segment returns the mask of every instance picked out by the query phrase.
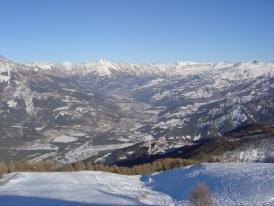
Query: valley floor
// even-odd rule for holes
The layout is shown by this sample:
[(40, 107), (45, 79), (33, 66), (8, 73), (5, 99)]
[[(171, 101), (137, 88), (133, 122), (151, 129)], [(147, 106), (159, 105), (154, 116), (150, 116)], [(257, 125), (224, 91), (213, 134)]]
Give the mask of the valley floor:
[(32, 173), (27, 172), (13, 173), (5, 175), (0, 179), (0, 206), (49, 206), (83, 206), (96, 205), (100, 206), (107, 205), (186, 205), (189, 192), (197, 182), (204, 182), (208, 187), (213, 197), (215, 204), (228, 206), (237, 205), (242, 205), (267, 206), (274, 205), (274, 164), (260, 163), (208, 163), (178, 168), (153, 174), (130, 176), (94, 171), (70, 172)]

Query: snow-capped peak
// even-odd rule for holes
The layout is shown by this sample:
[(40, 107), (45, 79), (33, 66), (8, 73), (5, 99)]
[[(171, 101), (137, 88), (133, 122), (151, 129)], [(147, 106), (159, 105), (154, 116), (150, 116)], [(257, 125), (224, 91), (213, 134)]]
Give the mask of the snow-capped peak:
[[(255, 78), (259, 76), (268, 75), (274, 75), (274, 62), (267, 62), (255, 61), (231, 63), (232, 62), (204, 63), (189, 61), (179, 61), (173, 64), (158, 64), (154, 63), (146, 64), (135, 64), (123, 62), (113, 62), (103, 59), (98, 59), (100, 60), (88, 61), (76, 64), (66, 61), (62, 63), (50, 62), (32, 62), (22, 66), (32, 68), (37, 71), (44, 70), (54, 72), (54, 71), (63, 72), (71, 74), (78, 74), (83, 75), (92, 74), (96, 74), (100, 76), (110, 76), (118, 72), (138, 76), (179, 76), (198, 75), (204, 73), (210, 74), (222, 79), (235, 80), (251, 78)], [(0, 56), (0, 63), (7, 64), (12, 61), (6, 59), (5, 57)]]
[(204, 64), (202, 63), (200, 63), (192, 61), (179, 61), (174, 64), (177, 66), (183, 67), (188, 66), (192, 66), (200, 64)]
[(58, 63), (46, 61), (39, 61), (35, 62), (31, 62), (28, 64), (25, 65), (33, 67), (38, 67), (43, 70), (51, 70), (58, 65)]
[(66, 69), (66, 70), (70, 71), (74, 69), (74, 64), (68, 61), (64, 61), (62, 64)]

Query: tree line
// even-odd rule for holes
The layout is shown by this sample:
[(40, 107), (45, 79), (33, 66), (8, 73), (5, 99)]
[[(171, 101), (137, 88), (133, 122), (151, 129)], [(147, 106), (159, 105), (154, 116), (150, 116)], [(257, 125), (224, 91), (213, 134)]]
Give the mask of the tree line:
[(4, 162), (0, 162), (0, 176), (6, 173), (17, 172), (31, 172), (29, 171), (38, 172), (66, 172), (87, 170), (90, 171), (102, 171), (115, 173), (129, 175), (136, 175), (150, 173), (157, 171), (160, 171), (182, 166), (186, 166), (194, 164), (199, 163), (199, 162), (195, 160), (176, 158), (163, 158), (154, 161), (150, 163), (146, 163), (129, 167), (113, 165), (108, 165), (100, 163), (95, 163), (87, 161), (77, 161), (73, 163), (57, 163), (49, 160), (32, 162), (24, 160), (12, 161), (8, 163)]

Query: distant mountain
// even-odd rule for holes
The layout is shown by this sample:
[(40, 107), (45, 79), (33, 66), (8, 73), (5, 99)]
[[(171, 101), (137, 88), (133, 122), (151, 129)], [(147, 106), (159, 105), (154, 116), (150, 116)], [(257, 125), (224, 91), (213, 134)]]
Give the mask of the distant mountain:
[(257, 61), (249, 62), (240, 62), (232, 63), (228, 62), (212, 63), (200, 63), (187, 61), (185, 62), (177, 62), (173, 64), (154, 64), (156, 63), (146, 64), (116, 63), (101, 59), (96, 61), (89, 61), (82, 63), (78, 64), (74, 64), (69, 62), (58, 63), (50, 62), (33, 62), (26, 65), (32, 67), (36, 67), (37, 69), (55, 71), (60, 71), (71, 74), (71, 73), (76, 74), (86, 75), (91, 73), (102, 76), (109, 76), (114, 75), (118, 73), (125, 73), (138, 76), (146, 76), (144, 75), (153, 76), (157, 75), (160, 76), (167, 76), (167, 77), (180, 75), (183, 76), (194, 75), (202, 73), (206, 73), (210, 72), (224, 79), (230, 80), (245, 79), (254, 78), (259, 76), (268, 74), (273, 75), (273, 62), (261, 62)]
[[(170, 149), (192, 144), (194, 141), (216, 137), (222, 137), (228, 132), (248, 124), (259, 123), (274, 123), (274, 63), (257, 61), (230, 63), (226, 62), (214, 63), (180, 62), (172, 64), (143, 64), (115, 63), (104, 60), (92, 61), (76, 64), (71, 63), (35, 62), (28, 64), (20, 64), (0, 56), (0, 159), (20, 158), (24, 157), (33, 161), (46, 158), (65, 161), (110, 155), (114, 150), (144, 143), (148, 145), (150, 154), (156, 154)], [(121, 160), (128, 156), (120, 156)]]

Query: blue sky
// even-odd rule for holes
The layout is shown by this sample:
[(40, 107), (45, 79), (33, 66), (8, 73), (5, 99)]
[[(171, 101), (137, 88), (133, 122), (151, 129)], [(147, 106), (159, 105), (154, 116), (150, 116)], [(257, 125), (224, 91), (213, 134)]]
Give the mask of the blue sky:
[(107, 59), (112, 61), (147, 62), (156, 62), (167, 63), (181, 60), (204, 61), (224, 61), (255, 60), (274, 60), (274, 0), (268, 0), (131, 0), (0, 0), (0, 54), (7, 57), (20, 62), (25, 62), (41, 60), (62, 61), (66, 60), (74, 62), (96, 59)]

